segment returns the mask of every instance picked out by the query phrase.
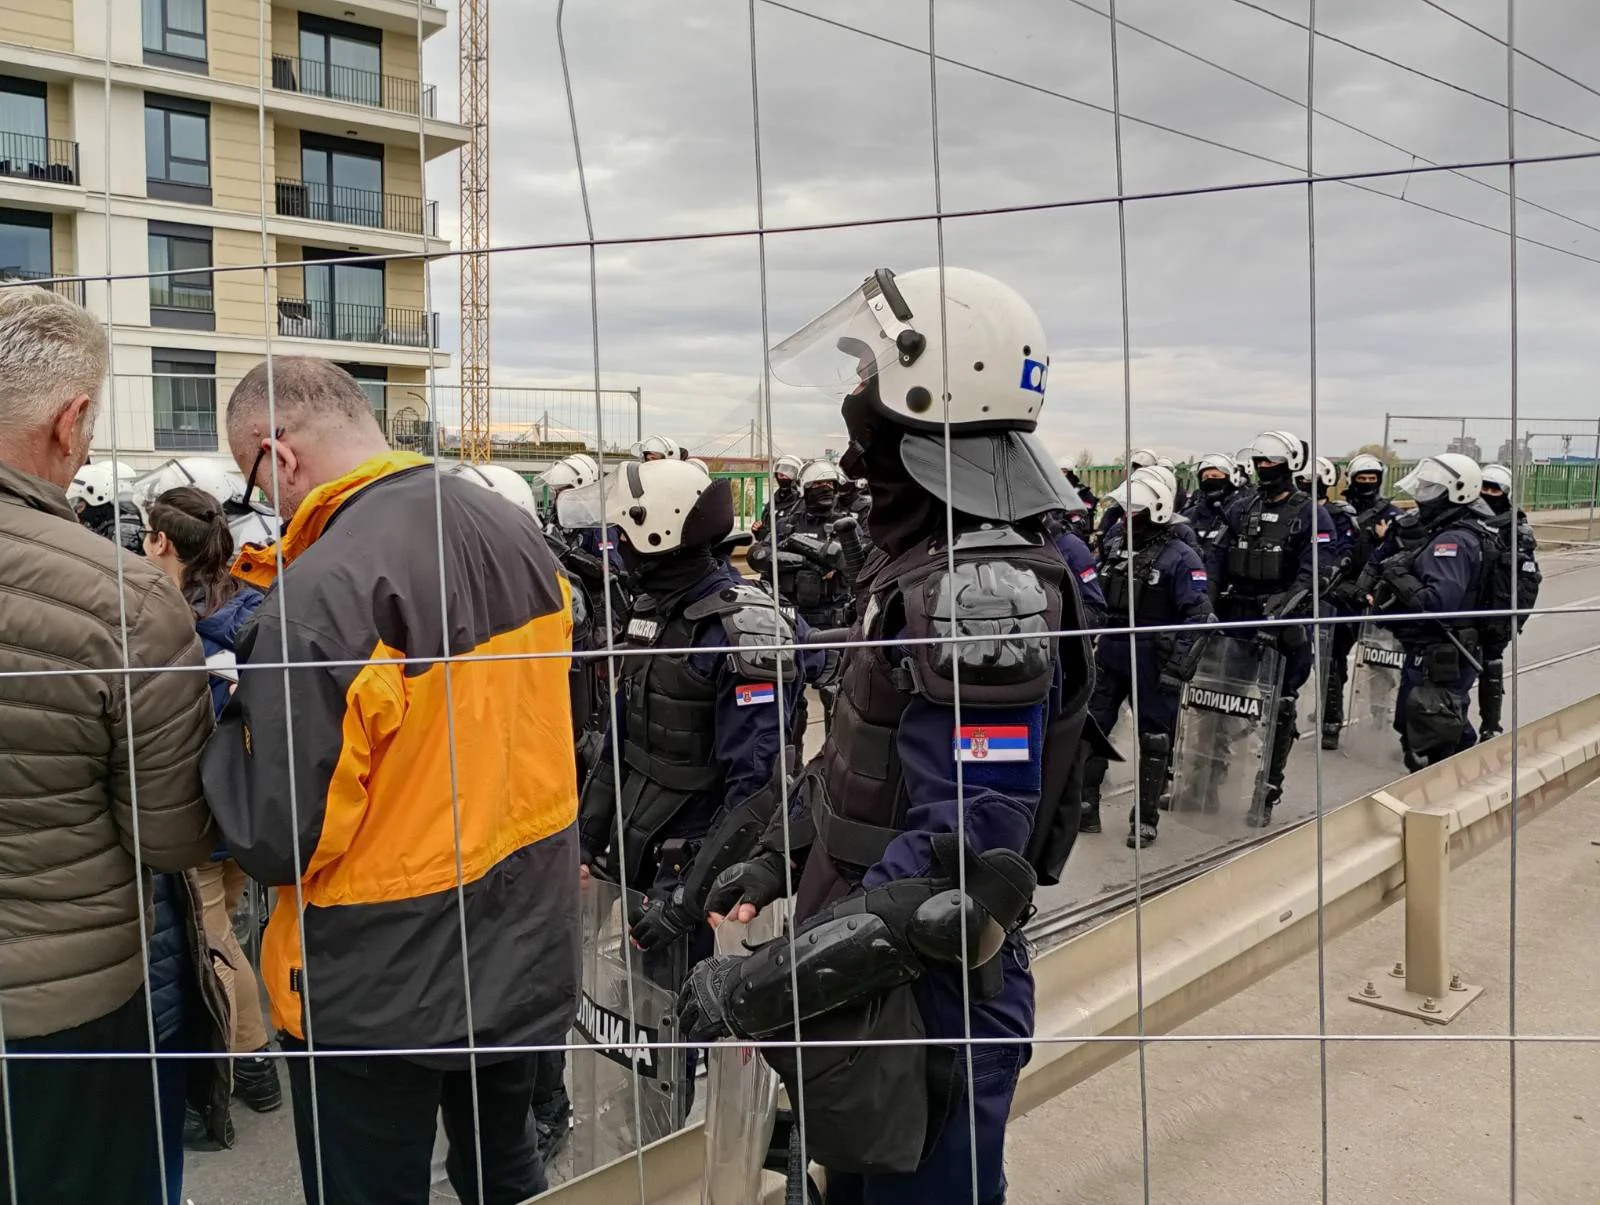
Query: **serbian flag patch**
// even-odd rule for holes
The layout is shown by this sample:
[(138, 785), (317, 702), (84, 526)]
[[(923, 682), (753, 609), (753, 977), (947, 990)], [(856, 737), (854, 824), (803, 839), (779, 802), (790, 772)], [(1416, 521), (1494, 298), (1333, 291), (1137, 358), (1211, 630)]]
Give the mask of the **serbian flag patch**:
[(1086, 583), (1092, 582), (1096, 580), (1098, 576), (1097, 569), (1090, 565), (1079, 572), (1080, 580)]
[(992, 761), (1027, 761), (1030, 755), (1029, 744), (1029, 728), (1025, 725), (979, 725), (961, 725), (957, 730), (954, 743), (957, 760), (963, 762)]
[(1327, 543), (1331, 542), (1332, 534), (1328, 532), (1321, 532), (1319, 531), (1316, 538), (1318, 543)]
[(1432, 552), (1435, 557), (1449, 557), (1454, 558), (1457, 554), (1457, 544), (1452, 542), (1450, 543), (1438, 543), (1434, 545)]
[(1208, 581), (1208, 575), (1206, 570), (1202, 568), (1200, 569), (1193, 569), (1190, 571), (1192, 582), (1199, 584), (1206, 584)]
[(773, 703), (775, 699), (775, 685), (771, 683), (742, 683), (734, 685), (737, 706), (746, 706)]

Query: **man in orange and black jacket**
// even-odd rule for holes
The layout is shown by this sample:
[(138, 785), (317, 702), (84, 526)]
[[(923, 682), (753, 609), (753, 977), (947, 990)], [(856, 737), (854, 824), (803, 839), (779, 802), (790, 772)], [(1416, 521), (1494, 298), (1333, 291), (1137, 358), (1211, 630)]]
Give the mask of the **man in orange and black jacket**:
[(576, 779), (567, 685), (571, 639), (571, 590), (531, 517), (483, 488), (438, 474), (424, 458), (389, 450), (358, 384), (332, 363), (278, 357), (245, 376), (228, 403), (228, 437), (234, 457), (289, 521), (277, 548), (245, 547), (234, 573), (270, 591), (239, 643), (240, 684), (204, 757), (205, 788), (231, 852), (255, 878), (279, 888), (260, 967), (285, 1050), (404, 1050), (407, 1054), (291, 1058), (288, 1066), (305, 1196), (312, 1205), (426, 1202), (436, 1119), (441, 1112), (450, 1143), (449, 1174), (460, 1198), (495, 1205), (523, 1200), (546, 1187), (529, 1106), (534, 1057), (495, 1049), (564, 1042), (574, 1017), (579, 975)]

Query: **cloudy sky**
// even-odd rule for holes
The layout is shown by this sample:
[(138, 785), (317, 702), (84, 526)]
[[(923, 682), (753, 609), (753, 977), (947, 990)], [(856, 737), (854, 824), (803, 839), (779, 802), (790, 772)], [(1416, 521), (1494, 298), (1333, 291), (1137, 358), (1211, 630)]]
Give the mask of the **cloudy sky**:
[[(994, 273), (1029, 297), (1049, 332), (1052, 371), (1041, 434), (1056, 454), (1111, 459), (1126, 442), (1117, 211), (1108, 0), (938, 0), (936, 18), (939, 183), (945, 212), (1046, 205), (1036, 212), (953, 217), (943, 223), (945, 262)], [(1316, 187), (1316, 431), (1321, 448), (1339, 454), (1382, 437), (1385, 412), (1437, 417), (1393, 426), (1413, 451), (1439, 450), (1460, 415), (1502, 415), (1469, 431), (1493, 445), (1510, 429), (1511, 359), (1507, 170), (1502, 167)], [(1291, 185), (1127, 202), (1133, 442), (1178, 456), (1239, 447), (1264, 427), (1310, 432), (1312, 391), (1306, 187)], [(747, 231), (759, 225), (749, 6), (742, 0), (571, 0), (564, 25), (597, 238)], [(763, 219), (769, 227), (927, 215), (936, 209), (927, 4), (916, 0), (755, 2)], [(1306, 166), (1307, 0), (1119, 0), (1125, 194), (1147, 194), (1294, 178)], [(1507, 156), (1505, 0), (1323, 0), (1317, 12), (1315, 170), (1333, 175)], [(751, 425), (762, 365), (761, 240), (743, 233), (696, 241), (603, 247), (598, 256), (599, 368), (604, 387), (643, 389), (646, 425), (713, 452)], [(1520, 412), (1527, 432), (1594, 429), (1600, 344), (1592, 334), (1600, 292), (1600, 159), (1519, 168)], [(557, 44), (555, 0), (497, 0), (492, 9), (493, 241), (500, 246), (584, 239), (585, 227)], [(494, 376), (503, 384), (587, 385), (594, 373), (587, 248), (501, 252), (493, 266)], [(1586, 53), (1600, 28), (1593, 0), (1521, 0), (1516, 45), (1579, 83), (1523, 57), (1516, 62), (1517, 152), (1523, 157), (1600, 151), (1600, 72)], [(903, 271), (937, 262), (939, 230), (934, 221), (767, 236), (766, 312), (774, 341), (828, 307), (877, 265)], [(775, 399), (774, 442), (803, 455), (842, 445), (842, 425), (830, 401), (782, 393)], [(455, 29), (427, 47), (446, 111), (455, 111)], [(455, 159), (434, 165), (429, 186), (455, 233)], [(434, 267), (434, 294), (453, 329), (457, 271), (451, 260)]]

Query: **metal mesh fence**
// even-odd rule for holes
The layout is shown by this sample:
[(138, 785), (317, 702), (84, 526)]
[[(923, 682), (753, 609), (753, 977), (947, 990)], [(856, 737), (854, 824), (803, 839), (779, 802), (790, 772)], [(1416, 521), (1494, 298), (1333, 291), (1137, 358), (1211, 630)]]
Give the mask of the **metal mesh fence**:
[[(1, 731), (0, 1082), (10, 1200), (362, 1200), (575, 1201), (932, 1200), (1155, 1199), (1344, 1198), (1375, 1161), (1479, 1200), (1553, 1199), (1600, 1181), (1587, 1143), (1549, 1147), (1527, 1119), (1570, 1113), (1548, 1050), (1591, 1051), (1593, 1030), (1518, 900), (1563, 851), (1522, 826), (1593, 781), (1600, 713), (1586, 682), (1599, 565), (1518, 543), (1517, 510), (1596, 510), (1600, 428), (1583, 391), (1593, 342), (1562, 318), (1590, 285), (1594, 141), (1561, 59), (1585, 28), (1578, 10), (1249, 4), (989, 7), (946, 0), (868, 14), (752, 0), (694, 17), (624, 4), (495, 7), (500, 225), (492, 247), (453, 248), (435, 232), (466, 228), (429, 168), (474, 138), (422, 76), (450, 70), (441, 8), (358, 2), (338, 20), (263, 0), (146, 0), (142, 23), (29, 7), (0, 118), (68, 168), (0, 162), (0, 328)], [(1511, 469), (1508, 506), (1496, 511), (1468, 478), (1427, 483), (1362, 535), (1279, 476), (1362, 448), (1385, 459), (1387, 491), (1421, 458), (1454, 452)], [(1429, 1073), (1471, 1061), (1472, 1149), (1369, 1149), (1358, 1084)], [(452, 358), (445, 293), (467, 252), (492, 262), (503, 370)], [(1463, 936), (1450, 959), (1451, 864), (1494, 847)], [(1243, 447), (1256, 480), (1212, 511), (1197, 457)], [(1407, 1133), (1447, 1130), (1451, 1102), (1387, 1101)], [(1370, 971), (1371, 918), (1403, 893), (1407, 924)], [(286, 205), (284, 182), (384, 200), (384, 205)], [(1374, 396), (1437, 410), (1469, 395), (1484, 418), (1379, 413)], [(1139, 448), (1175, 461), (1175, 484), (1123, 473)], [(1079, 516), (1061, 467), (1123, 508)], [(1069, 1127), (1104, 1145), (1103, 1167), (1062, 1148)], [(779, 480), (785, 452), (814, 462), (795, 483)]]

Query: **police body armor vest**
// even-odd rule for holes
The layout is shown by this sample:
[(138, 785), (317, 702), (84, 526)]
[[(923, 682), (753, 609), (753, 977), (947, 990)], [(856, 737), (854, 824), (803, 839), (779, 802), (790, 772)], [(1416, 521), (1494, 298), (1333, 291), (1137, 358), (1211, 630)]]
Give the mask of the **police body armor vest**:
[[(821, 628), (840, 626), (843, 607), (848, 598), (842, 574), (837, 572), (827, 575), (821, 567), (801, 553), (784, 550), (780, 548), (778, 559), (778, 581), (780, 595), (812, 626)], [(788, 533), (812, 537), (819, 542), (827, 541), (826, 528), (836, 515), (815, 515), (801, 507), (790, 517)]]
[(1304, 531), (1309, 496), (1295, 489), (1288, 497), (1276, 502), (1268, 502), (1258, 495), (1251, 499), (1240, 528), (1227, 548), (1228, 585), (1235, 593), (1248, 597), (1261, 597), (1279, 592), (1291, 585), (1299, 571), (1298, 557), (1291, 552), (1292, 539)]
[(852, 890), (904, 826), (908, 802), (896, 739), (904, 711), (918, 694), (947, 705), (953, 698), (949, 660), (961, 649), (960, 701), (981, 706), (1048, 701), (1059, 661), (1063, 685), (1059, 706), (1046, 720), (1041, 798), (1027, 854), (1042, 884), (1056, 883), (1076, 829), (1078, 802), (1066, 797), (1093, 680), (1091, 644), (1086, 636), (1017, 638), (1028, 633), (1083, 629), (1086, 625), (1076, 590), (1065, 582), (1067, 568), (1054, 546), (1006, 526), (987, 525), (956, 537), (956, 591), (948, 580), (950, 548), (941, 540), (927, 541), (893, 559), (876, 551), (862, 572), (851, 640), (891, 640), (903, 632), (914, 636), (951, 634), (956, 593), (979, 611), (961, 610), (961, 630), (1014, 634), (1004, 642), (853, 648), (846, 653), (829, 741), (808, 769), (808, 791), (817, 834), (797, 892), (801, 919)]
[(1222, 538), (1227, 529), (1225, 508), (1237, 494), (1231, 494), (1220, 505), (1212, 503), (1208, 498), (1203, 497), (1199, 503), (1191, 507), (1187, 517), (1201, 545), (1214, 544)]
[[(1403, 551), (1406, 572), (1414, 573), (1416, 560), (1426, 551), (1433, 547), (1438, 538), (1450, 530), (1467, 530), (1476, 535), (1479, 541), (1481, 561), (1473, 596), (1467, 600), (1464, 609), (1470, 611), (1490, 609), (1510, 604), (1496, 602), (1503, 594), (1508, 598), (1509, 589), (1501, 584), (1508, 578), (1511, 561), (1492, 524), (1485, 517), (1475, 514), (1471, 504), (1454, 508), (1439, 517), (1425, 529), (1402, 535)], [(1431, 620), (1436, 633), (1441, 627), (1471, 639), (1468, 646), (1481, 635), (1486, 642), (1494, 642), (1496, 625), (1505, 620), (1467, 615), (1462, 618)]]
[[(1519, 609), (1528, 608), (1536, 602), (1542, 580), (1542, 573), (1536, 559), (1536, 540), (1531, 526), (1521, 512), (1508, 512), (1480, 520), (1491, 535), (1485, 539), (1485, 563), (1481, 576), (1481, 606), (1486, 610), (1508, 610), (1514, 605)], [(1503, 646), (1510, 642), (1513, 623), (1511, 616), (1487, 617), (1480, 626), (1485, 643), (1494, 646)], [(1488, 544), (1494, 544), (1495, 564), (1490, 566)], [(1519, 628), (1527, 619), (1520, 615), (1515, 622)], [(1513, 578), (1515, 578), (1515, 599), (1513, 599)], [(1515, 530), (1515, 549), (1511, 546)]]
[(1158, 529), (1161, 533), (1134, 555), (1131, 562), (1119, 547), (1117, 556), (1107, 560), (1101, 570), (1101, 584), (1107, 603), (1108, 623), (1114, 626), (1125, 622), (1128, 614), (1130, 592), (1133, 600), (1135, 626), (1151, 626), (1175, 623), (1178, 617), (1171, 601), (1171, 591), (1163, 588), (1163, 576), (1156, 564), (1172, 536), (1170, 530)]
[(1384, 516), (1391, 504), (1391, 500), (1380, 495), (1374, 499), (1372, 505), (1364, 510), (1355, 510), (1352, 506), (1355, 540), (1352, 552), (1352, 564), (1359, 568), (1364, 566), (1371, 560), (1380, 542), (1375, 526)]
[[(622, 658), (619, 674), (626, 733), (621, 752), (626, 769), (622, 790), (624, 881), (631, 886), (654, 839), (692, 796), (718, 792), (721, 780), (714, 753), (717, 702), (714, 680), (692, 667), (688, 653), (657, 652)], [(631, 650), (692, 648), (703, 624), (682, 615), (662, 616), (649, 596), (639, 596), (626, 631), (626, 647)]]

